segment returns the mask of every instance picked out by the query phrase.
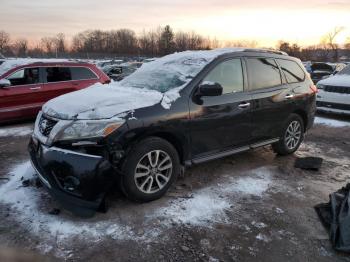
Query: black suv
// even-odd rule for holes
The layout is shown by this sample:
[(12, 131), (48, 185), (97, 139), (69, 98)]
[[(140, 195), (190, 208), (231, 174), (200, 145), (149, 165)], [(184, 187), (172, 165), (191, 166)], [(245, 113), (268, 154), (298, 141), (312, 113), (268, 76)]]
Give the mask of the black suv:
[(120, 82), (102, 86), (98, 84), (92, 87), (56, 98), (44, 105), (36, 120), (35, 129), (29, 147), (32, 163), (43, 183), (55, 197), (59, 199), (64, 206), (75, 212), (81, 207), (90, 211), (98, 208), (107, 191), (118, 185), (128, 198), (141, 202), (152, 201), (164, 195), (184, 167), (223, 157), (247, 150), (271, 144), (274, 151), (281, 155), (291, 154), (297, 150), (303, 140), (304, 134), (313, 124), (315, 109), (315, 94), (317, 90), (300, 61), (282, 52), (256, 49), (219, 49), (208, 51), (187, 51), (166, 56), (143, 66), (132, 75)]

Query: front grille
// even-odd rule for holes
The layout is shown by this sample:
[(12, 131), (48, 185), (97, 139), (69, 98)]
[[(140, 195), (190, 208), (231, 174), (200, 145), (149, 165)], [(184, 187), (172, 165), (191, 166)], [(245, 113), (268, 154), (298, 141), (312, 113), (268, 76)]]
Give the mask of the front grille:
[(41, 134), (45, 136), (49, 136), (53, 128), (57, 123), (57, 121), (44, 117), (46, 116), (41, 116), (39, 123), (39, 130)]
[(333, 103), (317, 101), (317, 106), (320, 107), (324, 107), (333, 109), (346, 110), (350, 110), (350, 105), (344, 104)]
[(334, 86), (325, 86), (324, 89), (325, 92), (339, 93), (344, 94), (350, 94), (350, 87)]

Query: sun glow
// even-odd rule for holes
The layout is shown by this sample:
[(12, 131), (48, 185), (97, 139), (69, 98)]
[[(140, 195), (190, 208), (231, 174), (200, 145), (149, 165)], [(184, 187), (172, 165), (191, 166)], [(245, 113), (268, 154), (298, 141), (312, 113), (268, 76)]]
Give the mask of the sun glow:
[[(315, 12), (312, 10), (293, 10), (289, 11), (283, 10), (272, 10), (267, 9), (263, 10), (251, 10), (229, 11), (217, 16), (210, 16), (200, 19), (192, 19), (183, 23), (176, 24), (177, 27), (182, 28), (187, 27), (198, 28), (198, 32), (208, 35), (213, 35), (222, 40), (240, 39), (253, 40), (258, 41), (260, 45), (270, 46), (275, 44), (280, 40), (295, 42), (301, 45), (307, 45), (319, 43), (322, 36), (331, 31), (337, 26), (350, 25), (350, 16), (348, 11), (334, 11), (318, 10)], [(349, 28), (345, 28), (339, 35), (336, 40), (339, 43), (344, 43), (346, 39), (350, 34)]]

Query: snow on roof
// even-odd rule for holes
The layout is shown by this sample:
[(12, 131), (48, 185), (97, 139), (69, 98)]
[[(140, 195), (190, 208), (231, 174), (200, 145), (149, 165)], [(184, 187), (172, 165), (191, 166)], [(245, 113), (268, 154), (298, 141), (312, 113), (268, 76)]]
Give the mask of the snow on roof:
[(22, 58), (18, 59), (6, 59), (5, 62), (0, 65), (0, 76), (1, 76), (10, 70), (19, 66), (41, 62), (49, 63), (64, 62), (69, 62), (69, 60), (65, 59), (41, 59), (25, 58)]

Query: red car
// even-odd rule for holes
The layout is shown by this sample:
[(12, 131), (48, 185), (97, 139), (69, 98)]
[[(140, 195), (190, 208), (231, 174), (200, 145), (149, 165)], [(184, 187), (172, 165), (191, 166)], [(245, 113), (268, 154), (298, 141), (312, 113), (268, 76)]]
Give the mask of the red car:
[(51, 99), (66, 93), (82, 89), (99, 82), (104, 84), (110, 82), (110, 78), (94, 65), (80, 62), (70, 62), (66, 61), (62, 62), (35, 62), (28, 60), (8, 60), (0, 65), (0, 123), (33, 118), (36, 116), (44, 103)]

